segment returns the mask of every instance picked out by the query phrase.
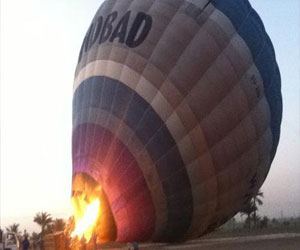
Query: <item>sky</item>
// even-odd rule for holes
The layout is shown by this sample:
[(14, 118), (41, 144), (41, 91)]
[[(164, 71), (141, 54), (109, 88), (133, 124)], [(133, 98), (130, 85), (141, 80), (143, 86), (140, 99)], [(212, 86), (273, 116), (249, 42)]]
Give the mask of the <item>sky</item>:
[[(3, 228), (13, 223), (20, 223), (20, 230), (40, 231), (32, 219), (39, 210), (49, 212), (54, 218), (59, 217), (66, 218), (71, 215), (70, 203), (72, 170), (71, 155), (71, 146), (72, 88), (75, 68), (82, 40), (95, 13), (102, 1), (90, 0), (1, 0), (1, 62), (0, 109), (1, 137), (0, 158), (1, 162), (0, 225)], [(282, 89), (284, 108), (280, 144), (269, 174), (262, 188), (265, 197), (264, 203), (258, 214), (272, 217), (289, 216), (300, 216), (300, 167), (299, 90), (299, 0), (284, 1), (280, 0), (249, 0), (262, 18), (274, 45), (282, 79)]]

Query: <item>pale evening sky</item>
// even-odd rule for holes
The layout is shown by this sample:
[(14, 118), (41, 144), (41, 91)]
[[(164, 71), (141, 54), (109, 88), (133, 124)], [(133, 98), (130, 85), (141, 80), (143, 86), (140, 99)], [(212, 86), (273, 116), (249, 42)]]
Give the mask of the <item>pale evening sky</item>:
[[(1, 0), (1, 7), (1, 159), (0, 223), (2, 228), (12, 223), (21, 223), (21, 229), (40, 231), (33, 221), (34, 215), (40, 211), (47, 211), (55, 217), (67, 217), (71, 215), (70, 204), (72, 167), (71, 162), (71, 138), (72, 88), (74, 72), (80, 47), (85, 33), (97, 9), (101, 5), (102, 0)], [(300, 176), (299, 83), (299, 0), (284, 1), (278, 0), (249, 0), (253, 6), (261, 16), (274, 45), (281, 74), (284, 109), (280, 144), (269, 174), (262, 188), (265, 196), (264, 205), (259, 211), (259, 215), (278, 216), (300, 216)]]

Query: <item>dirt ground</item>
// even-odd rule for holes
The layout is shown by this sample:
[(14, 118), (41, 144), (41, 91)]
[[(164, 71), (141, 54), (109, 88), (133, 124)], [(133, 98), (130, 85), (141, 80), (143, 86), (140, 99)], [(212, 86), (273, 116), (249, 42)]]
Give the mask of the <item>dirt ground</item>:
[[(285, 234), (259, 235), (260, 236), (249, 236), (226, 238), (202, 239), (198, 239), (179, 244), (150, 243), (146, 243), (140, 244), (139, 249), (148, 250), (178, 250), (182, 249), (195, 250), (237, 250), (243, 249), (244, 250), (300, 250), (300, 233), (287, 233)], [(117, 243), (110, 245), (104, 245), (98, 248), (98, 250), (102, 249), (111, 250), (123, 250), (133, 249), (130, 244), (118, 244)]]

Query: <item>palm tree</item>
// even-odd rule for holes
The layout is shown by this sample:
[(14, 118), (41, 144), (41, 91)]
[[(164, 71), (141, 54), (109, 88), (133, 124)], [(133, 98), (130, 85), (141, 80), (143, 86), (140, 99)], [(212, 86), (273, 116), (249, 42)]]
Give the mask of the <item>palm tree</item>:
[(32, 232), (31, 238), (32, 242), (32, 246), (33, 250), (34, 250), (36, 249), (38, 244), (40, 240), (40, 234), (36, 233), (37, 232)]
[(246, 215), (247, 217), (245, 221), (245, 226), (246, 228), (250, 228), (251, 226), (251, 214), (254, 212), (255, 208), (254, 204), (253, 203), (251, 198), (243, 207), (240, 211), (241, 215)]
[(263, 192), (259, 190), (253, 195), (253, 196), (245, 205), (240, 211), (241, 214), (243, 215), (243, 214), (247, 215), (247, 219), (245, 221), (245, 226), (248, 228), (252, 227), (251, 226), (251, 220), (252, 222), (253, 220), (255, 228), (257, 225), (257, 220), (258, 222), (260, 218), (257, 215), (258, 206), (262, 205), (263, 203), (262, 199), (263, 197)]
[(53, 231), (55, 232), (64, 231), (66, 223), (65, 222), (63, 219), (56, 218), (53, 222), (52, 227)]
[(45, 212), (40, 212), (36, 214), (34, 218), (34, 222), (36, 222), (40, 227), (41, 225), (41, 237), (42, 237), (46, 234), (48, 230), (45, 230), (49, 227), (53, 220), (52, 221), (51, 215)]
[(8, 226), (7, 228), (6, 226), (6, 231), (8, 232), (17, 233), (15, 234), (19, 235), (22, 233), (19, 231), (19, 227), (20, 225), (16, 223), (12, 223), (14, 224)]
[(262, 199), (264, 196), (263, 197), (263, 192), (259, 190), (258, 190), (253, 197), (253, 204), (255, 208), (255, 210), (253, 212), (253, 216), (254, 226), (257, 227), (257, 222), (259, 218), (256, 213), (258, 209), (258, 206), (261, 206), (263, 203)]

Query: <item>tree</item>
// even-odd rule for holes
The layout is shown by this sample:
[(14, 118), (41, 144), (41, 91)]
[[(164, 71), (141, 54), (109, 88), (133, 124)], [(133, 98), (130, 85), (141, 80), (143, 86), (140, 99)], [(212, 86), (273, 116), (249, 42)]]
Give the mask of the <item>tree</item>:
[(250, 227), (251, 229), (251, 215), (254, 211), (255, 209), (254, 205), (252, 201), (252, 200), (252, 199), (248, 201), (250, 202), (247, 202), (245, 206), (240, 210), (241, 215), (246, 215), (247, 217), (245, 221), (245, 227), (249, 229)]
[(265, 228), (268, 227), (269, 222), (269, 218), (266, 216), (264, 216), (262, 220), (260, 222), (260, 226), (261, 228)]
[(29, 237), (29, 235), (26, 229), (23, 231), (23, 236), (21, 237)]
[(256, 227), (259, 220), (260, 219), (258, 215), (257, 214), (258, 206), (262, 205), (263, 203), (262, 199), (263, 197), (263, 191), (262, 193), (259, 189), (254, 195), (245, 205), (240, 211), (241, 214), (243, 215), (243, 214), (247, 215), (247, 217), (245, 221), (245, 227), (250, 228), (251, 228), (251, 221), (255, 222), (254, 223), (255, 228)]
[(254, 228), (257, 228), (258, 224), (259, 221), (260, 223), (261, 217), (258, 215), (257, 215), (255, 211), (254, 211), (251, 216), (250, 218), (252, 222), (253, 221)]
[(34, 250), (37, 248), (38, 242), (39, 244), (41, 237), (40, 239), (40, 234), (39, 234), (35, 232), (34, 231), (31, 235), (32, 246), (33, 250)]
[(259, 220), (259, 219), (256, 213), (258, 209), (258, 206), (261, 206), (263, 203), (262, 199), (263, 197), (263, 192), (259, 190), (255, 193), (255, 194), (252, 199), (253, 200), (253, 204), (254, 208), (255, 208), (253, 212), (253, 216), (254, 226), (257, 227), (257, 223)]
[(53, 232), (55, 232), (64, 231), (66, 223), (65, 222), (63, 219), (56, 218), (53, 222), (52, 227)]
[(277, 227), (278, 227), (279, 223), (278, 219), (274, 218), (273, 217), (271, 221), (272, 225), (272, 226)]
[(226, 223), (230, 229), (234, 229), (236, 224), (236, 220), (235, 217), (233, 217)]
[(11, 225), (10, 224), (7, 228), (6, 226), (6, 231), (8, 232), (17, 233), (15, 234), (19, 235), (22, 233), (19, 231), (19, 227), (20, 225), (16, 223), (15, 223)]
[(45, 212), (40, 212), (36, 214), (34, 218), (34, 222), (36, 222), (40, 227), (41, 225), (41, 237), (42, 237), (48, 233), (49, 233), (48, 229), (51, 224), (53, 220), (52, 221), (51, 215)]

